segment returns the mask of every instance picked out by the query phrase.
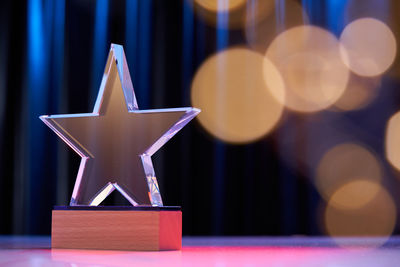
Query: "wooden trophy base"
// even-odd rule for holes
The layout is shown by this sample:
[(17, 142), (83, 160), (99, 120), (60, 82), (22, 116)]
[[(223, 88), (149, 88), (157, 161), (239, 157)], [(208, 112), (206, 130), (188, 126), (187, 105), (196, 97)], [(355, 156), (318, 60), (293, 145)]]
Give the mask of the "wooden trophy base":
[(88, 249), (111, 250), (133, 250), (148, 251), (171, 250), (181, 250), (182, 228), (182, 213), (180, 207), (155, 207), (147, 206), (143, 207), (117, 206), (55, 206), (52, 212), (52, 229), (51, 238), (52, 248), (65, 249)]

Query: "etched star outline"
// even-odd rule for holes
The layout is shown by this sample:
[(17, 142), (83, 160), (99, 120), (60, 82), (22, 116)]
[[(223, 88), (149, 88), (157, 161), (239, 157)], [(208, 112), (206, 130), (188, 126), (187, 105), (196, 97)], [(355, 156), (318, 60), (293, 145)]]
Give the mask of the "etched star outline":
[(193, 107), (167, 109), (139, 110), (122, 45), (112, 44), (94, 109), (92, 113), (57, 115), (44, 115), (39, 118), (49, 127), (82, 158), (78, 172), (70, 203), (71, 206), (78, 205), (98, 206), (112, 191), (117, 190), (134, 206), (144, 205), (163, 206), (162, 199), (151, 159), (152, 155), (181, 129), (201, 111)]

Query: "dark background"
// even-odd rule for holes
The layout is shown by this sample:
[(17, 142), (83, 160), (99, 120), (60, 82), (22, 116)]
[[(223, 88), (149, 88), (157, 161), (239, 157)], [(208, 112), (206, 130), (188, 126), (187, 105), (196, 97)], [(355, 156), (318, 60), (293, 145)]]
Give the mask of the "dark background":
[[(207, 24), (195, 14), (189, 1), (167, 0), (99, 1), (79, 0), (44, 0), (10, 1), (0, 3), (0, 234), (49, 234), (52, 205), (68, 205), (81, 159), (38, 119), (38, 115), (92, 112), (110, 45), (115, 42), (124, 46), (138, 103), (140, 109), (167, 108), (190, 106), (190, 85), (196, 70), (207, 57), (226, 47), (247, 44), (240, 30), (222, 30), (228, 33), (228, 42), (221, 47), (217, 42), (218, 28)], [(285, 123), (270, 134), (255, 142), (243, 145), (228, 144), (218, 140), (206, 132), (197, 120), (193, 121), (152, 157), (165, 205), (181, 205), (183, 210), (183, 234), (188, 235), (315, 235), (324, 234), (321, 224), (321, 199), (312, 182), (313, 171), (304, 169), (300, 159), (315, 147), (327, 147), (338, 142), (355, 141), (365, 143), (381, 157), (385, 172), (385, 185), (398, 205), (400, 180), (384, 158), (383, 140), (387, 121), (399, 108), (399, 65), (397, 59), (387, 76), (383, 77), (379, 96), (371, 105), (359, 111), (339, 113), (325, 111), (307, 116), (288, 112)], [(355, 19), (347, 17), (347, 9), (357, 7), (357, 16), (368, 15), (383, 19), (391, 25), (400, 23), (394, 16), (400, 11), (397, 1), (315, 0), (302, 2), (312, 24), (327, 28), (339, 35), (346, 22)], [(393, 234), (400, 233), (398, 226)], [(382, 8), (376, 9), (377, 1)], [(346, 133), (338, 137), (337, 132)]]

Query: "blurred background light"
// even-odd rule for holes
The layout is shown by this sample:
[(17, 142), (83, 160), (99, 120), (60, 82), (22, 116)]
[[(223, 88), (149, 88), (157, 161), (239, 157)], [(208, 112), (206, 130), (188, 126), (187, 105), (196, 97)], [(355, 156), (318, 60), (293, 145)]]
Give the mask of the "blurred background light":
[(322, 110), (327, 108), (336, 102), (344, 92), (348, 83), (349, 72), (346, 66), (340, 61), (339, 44), (335, 36), (326, 30), (319, 27), (302, 25), (292, 28), (282, 33), (275, 38), (267, 50), (266, 55), (277, 67), (281, 73), (284, 80), (286, 92), (286, 97), (285, 101), (279, 98), (277, 93), (273, 95), (282, 103), (292, 110), (302, 112), (313, 112)]
[(388, 26), (379, 20), (372, 18), (362, 18), (354, 21), (347, 25), (339, 38), (344, 50), (341, 54), (343, 62), (355, 73), (361, 76), (374, 76), (379, 75), (386, 71), (392, 64), (395, 58), (397, 49), (394, 35)]
[[(194, 0), (194, 4), (193, 7), (196, 14), (200, 19), (209, 25), (215, 27), (219, 27), (226, 28), (224, 27), (235, 28), (241, 28), (244, 24), (246, 13), (246, 0)], [(223, 16), (227, 18), (227, 24), (221, 25), (218, 21), (218, 16)]]
[(195, 0), (195, 3), (203, 8), (212, 12), (228, 12), (237, 9), (244, 6), (246, 2), (246, 0)]
[[(360, 145), (352, 143), (345, 143), (335, 146), (326, 152), (319, 163), (316, 171), (315, 184), (318, 191), (325, 200), (331, 199), (334, 193), (338, 192), (336, 197), (341, 197), (343, 200), (347, 193), (351, 195), (353, 194), (351, 190), (355, 187), (351, 185), (341, 191), (336, 191), (345, 184), (348, 184), (359, 179), (377, 183), (382, 180), (382, 169), (378, 160), (374, 154), (366, 148)], [(332, 200), (334, 204), (336, 200)], [(338, 201), (343, 205), (343, 202)]]
[[(268, 17), (274, 16), (276, 10), (275, 5), (276, 7), (275, 1), (253, 0), (236, 0), (232, 1), (228, 0), (195, 0), (193, 7), (195, 12), (200, 19), (209, 25), (215, 27), (228, 27), (234, 29), (239, 29), (257, 25)], [(217, 15), (227, 16), (229, 17), (227, 25), (218, 25), (217, 20)], [(283, 5), (286, 0), (278, 2), (278, 5), (282, 7), (282, 11), (286, 9)]]
[(381, 188), (380, 184), (366, 180), (360, 179), (356, 179), (345, 184), (333, 193), (330, 199), (330, 204), (336, 208), (343, 209), (354, 209), (361, 208), (366, 205), (372, 200), (373, 200)]
[[(283, 105), (277, 101), (270, 92), (271, 87), (283, 99), (284, 86), (279, 73), (270, 61), (257, 53), (245, 48), (232, 48), (218, 53), (206, 60), (197, 71), (192, 84), (191, 93), (192, 105), (203, 110), (197, 118), (202, 126), (210, 133), (221, 140), (232, 143), (247, 143), (258, 139), (268, 133), (276, 126), (280, 119), (283, 111)], [(268, 83), (264, 83), (264, 75), (268, 76)]]
[[(366, 204), (355, 209), (344, 209), (338, 208), (336, 204), (332, 203), (344, 202), (340, 193), (333, 194), (327, 205), (325, 212), (325, 229), (328, 234), (333, 237), (346, 236), (377, 236), (382, 237), (382, 245), (392, 233), (394, 229), (396, 221), (396, 206), (391, 196), (383, 187), (377, 184), (368, 189), (370, 190), (374, 186), (373, 192), (369, 191), (364, 193), (374, 193), (374, 195), (368, 202), (364, 203), (366, 199), (364, 195), (358, 193), (353, 195), (352, 199), (347, 200)], [(355, 182), (349, 187), (355, 187), (350, 191), (362, 191), (369, 182)], [(339, 188), (338, 190), (343, 190), (347, 191), (348, 189)], [(349, 186), (348, 184), (343, 186), (345, 187)], [(356, 190), (357, 186), (361, 187)], [(339, 243), (340, 246), (340, 241), (336, 239)]]
[(400, 112), (397, 112), (390, 118), (387, 125), (386, 132), (385, 143), (386, 157), (390, 164), (398, 170), (400, 170)]
[[(275, 1), (253, 0), (195, 0), (193, 7), (195, 12), (200, 19), (211, 26), (219, 28), (224, 28), (226, 27), (234, 29), (239, 29), (244, 28), (248, 25), (255, 25), (267, 17), (275, 13)], [(217, 17), (222, 15), (223, 16), (227, 16), (229, 22), (225, 25), (219, 25), (217, 22)]]
[(338, 100), (334, 103), (334, 107), (341, 111), (345, 111), (358, 110), (364, 108), (370, 104), (377, 97), (379, 89), (381, 85), (381, 76), (371, 77), (363, 77), (352, 73), (349, 78), (347, 86), (344, 92)]
[[(265, 55), (266, 50), (275, 37), (282, 32), (295, 26), (306, 24), (308, 22), (308, 18), (301, 5), (298, 1), (292, 0), (269, 1), (261, 0), (252, 1), (248, 1), (247, 10), (247, 15), (246, 24), (244, 28), (244, 32), (248, 45), (253, 49)], [(267, 6), (260, 9), (260, 6)]]

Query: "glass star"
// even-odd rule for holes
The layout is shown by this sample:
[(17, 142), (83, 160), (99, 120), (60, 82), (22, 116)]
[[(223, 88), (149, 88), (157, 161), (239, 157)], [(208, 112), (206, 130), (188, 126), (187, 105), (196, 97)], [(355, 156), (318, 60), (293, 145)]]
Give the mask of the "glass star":
[(134, 206), (143, 205), (162, 206), (163, 203), (151, 159), (152, 155), (201, 111), (195, 108), (186, 108), (139, 110), (122, 45), (112, 44), (94, 109), (92, 113), (58, 115), (44, 115), (39, 118), (49, 127), (82, 158), (71, 198), (70, 205), (83, 205), (98, 206), (115, 188)]

